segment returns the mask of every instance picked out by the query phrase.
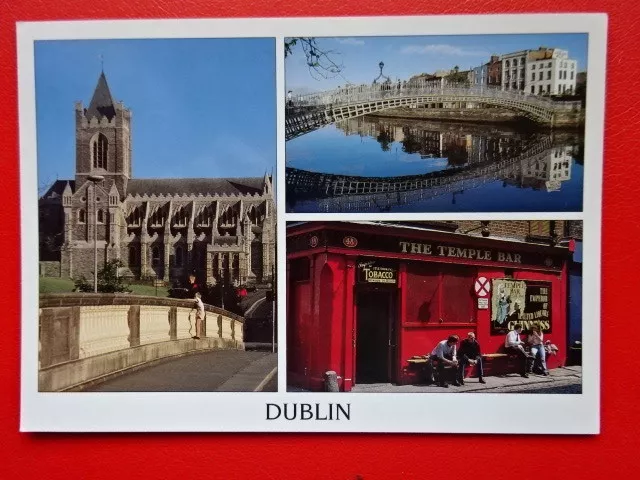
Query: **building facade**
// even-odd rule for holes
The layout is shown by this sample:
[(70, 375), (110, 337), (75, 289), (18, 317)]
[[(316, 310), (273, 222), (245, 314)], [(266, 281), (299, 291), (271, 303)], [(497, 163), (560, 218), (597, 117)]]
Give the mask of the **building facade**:
[(516, 90), (525, 91), (526, 78), (525, 76), (526, 70), (526, 61), (529, 50), (520, 51), (501, 55), (502, 65), (502, 74), (501, 85), (503, 90)]
[[(331, 370), (337, 373), (341, 390), (350, 391), (354, 385), (366, 383), (386, 383), (407, 384), (420, 382), (420, 372), (413, 369), (409, 358), (429, 353), (438, 342), (455, 333), (463, 339), (470, 330), (475, 333), (484, 353), (501, 353), (506, 333), (518, 322), (528, 331), (534, 325), (540, 326), (549, 340), (561, 348), (557, 355), (548, 358), (549, 369), (564, 365), (567, 357), (569, 288), (568, 271), (574, 246), (570, 221), (474, 221), (448, 222), (359, 222), (315, 222), (292, 224), (287, 227), (287, 376), (290, 385), (312, 390), (322, 390), (324, 372)], [(488, 374), (504, 373), (500, 364), (491, 362), (485, 366)]]
[(575, 93), (577, 77), (577, 61), (569, 58), (568, 51), (555, 48), (546, 48), (542, 47), (537, 50), (529, 51), (527, 56), (526, 69), (526, 75), (527, 81), (525, 89), (528, 93), (540, 95), (544, 94), (551, 95), (571, 95)]
[(472, 86), (477, 87), (488, 86), (488, 73), (489, 63), (476, 67), (472, 69), (472, 80), (471, 82)]
[(158, 279), (168, 283), (178, 283), (190, 273), (196, 273), (203, 281), (212, 282), (220, 280), (245, 284), (270, 282), (275, 264), (276, 213), (271, 177), (221, 178), (139, 179), (132, 177), (132, 112), (120, 102), (114, 102), (105, 76), (102, 72), (88, 108), (77, 102), (75, 109), (76, 162), (75, 179), (56, 181), (39, 200), (41, 274), (75, 278), (92, 276), (94, 269), (94, 252), (97, 247), (98, 269), (106, 262), (117, 259), (123, 262), (119, 274), (134, 279)]

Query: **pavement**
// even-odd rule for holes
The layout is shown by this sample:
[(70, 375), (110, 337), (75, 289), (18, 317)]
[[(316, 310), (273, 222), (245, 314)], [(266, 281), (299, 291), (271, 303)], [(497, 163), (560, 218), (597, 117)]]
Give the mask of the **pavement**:
[(121, 375), (86, 389), (85, 391), (104, 392), (232, 392), (277, 391), (277, 354), (265, 351), (217, 350), (193, 354), (174, 359), (169, 359)]
[[(511, 374), (485, 377), (486, 384), (480, 384), (477, 378), (466, 378), (464, 386), (449, 385), (449, 388), (443, 388), (436, 385), (396, 385), (388, 383), (360, 384), (354, 386), (351, 392), (360, 393), (541, 393), (552, 394), (561, 393), (578, 394), (582, 393), (582, 366), (571, 366), (552, 369), (549, 376), (530, 374), (529, 378), (524, 378), (517, 374)], [(305, 390), (290, 386), (286, 390), (292, 392), (301, 392)]]

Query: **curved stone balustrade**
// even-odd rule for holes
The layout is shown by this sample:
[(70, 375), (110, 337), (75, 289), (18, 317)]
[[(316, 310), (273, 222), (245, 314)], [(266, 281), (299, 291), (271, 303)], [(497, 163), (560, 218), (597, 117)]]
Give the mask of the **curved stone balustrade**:
[(192, 311), (193, 302), (189, 300), (140, 296), (125, 294), (44, 294), (40, 296), (39, 325), (39, 391), (57, 391), (77, 388), (84, 384), (158, 359), (212, 349), (244, 349), (243, 338), (244, 318), (211, 305), (205, 305), (206, 315), (202, 338), (196, 341), (191, 338), (195, 333), (195, 311)]

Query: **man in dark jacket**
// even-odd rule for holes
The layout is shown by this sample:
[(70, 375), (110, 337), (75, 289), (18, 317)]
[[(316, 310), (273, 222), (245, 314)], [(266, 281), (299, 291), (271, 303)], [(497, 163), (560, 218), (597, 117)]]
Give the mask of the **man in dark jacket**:
[(483, 377), (483, 368), (481, 351), (480, 346), (476, 339), (474, 332), (469, 332), (466, 339), (461, 342), (458, 352), (458, 369), (457, 373), (458, 377), (458, 382), (464, 386), (464, 373), (467, 365), (477, 365), (477, 369), (479, 378), (479, 383), (486, 383)]

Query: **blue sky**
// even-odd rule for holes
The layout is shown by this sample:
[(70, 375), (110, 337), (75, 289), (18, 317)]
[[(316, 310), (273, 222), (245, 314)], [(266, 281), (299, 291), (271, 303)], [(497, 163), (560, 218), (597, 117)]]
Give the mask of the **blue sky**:
[(104, 60), (104, 70), (114, 100), (123, 101), (132, 111), (132, 146), (133, 176), (137, 178), (262, 176), (265, 172), (275, 171), (276, 148), (275, 39), (161, 39), (155, 40), (115, 40), (41, 41), (36, 43), (35, 56), (38, 157), (39, 184), (50, 183), (56, 179), (73, 179), (75, 170), (75, 134), (74, 101), (82, 101), (87, 108), (101, 71), (100, 54)]
[(383, 37), (328, 37), (316, 39), (320, 49), (335, 51), (332, 57), (336, 63), (341, 63), (344, 67), (340, 75), (331, 79), (316, 80), (310, 75), (302, 49), (297, 44), (292, 55), (286, 58), (286, 88), (300, 93), (330, 89), (350, 82), (357, 84), (365, 83), (370, 84), (379, 74), (378, 62), (383, 61), (385, 65), (383, 73), (393, 79), (407, 79), (412, 75), (425, 72), (430, 73), (440, 69), (448, 70), (457, 65), (463, 70), (480, 65), (488, 61), (491, 54), (502, 54), (525, 49), (536, 49), (541, 46), (561, 48), (569, 51), (569, 57), (577, 60), (579, 71), (587, 70), (587, 34), (521, 34), (517, 35), (475, 35)]

